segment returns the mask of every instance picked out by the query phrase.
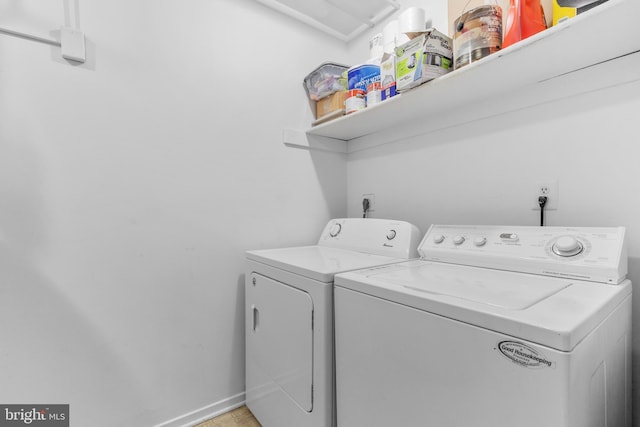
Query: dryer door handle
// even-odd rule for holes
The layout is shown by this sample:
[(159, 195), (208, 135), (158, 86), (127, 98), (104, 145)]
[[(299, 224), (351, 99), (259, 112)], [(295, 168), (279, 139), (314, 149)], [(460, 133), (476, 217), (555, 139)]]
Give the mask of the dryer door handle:
[(253, 332), (256, 332), (259, 325), (259, 312), (258, 308), (254, 305), (251, 306), (252, 310), (252, 318), (253, 316), (252, 322), (252, 326)]

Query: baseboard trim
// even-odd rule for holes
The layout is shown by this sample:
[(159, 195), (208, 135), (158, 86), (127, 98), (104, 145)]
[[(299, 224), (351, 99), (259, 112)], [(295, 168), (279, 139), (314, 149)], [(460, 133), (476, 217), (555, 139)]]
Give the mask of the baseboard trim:
[(242, 406), (245, 402), (245, 392), (238, 394), (211, 404), (162, 423), (153, 427), (191, 427), (212, 418)]

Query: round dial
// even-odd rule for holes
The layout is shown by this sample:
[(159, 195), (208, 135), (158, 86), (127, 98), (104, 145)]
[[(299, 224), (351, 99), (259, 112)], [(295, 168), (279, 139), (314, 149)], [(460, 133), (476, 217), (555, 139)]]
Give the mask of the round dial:
[(331, 237), (335, 237), (340, 233), (341, 229), (341, 225), (338, 223), (337, 223), (333, 225), (329, 233)]
[(464, 244), (465, 239), (463, 236), (458, 235), (453, 237), (453, 243), (456, 245), (461, 245), (463, 242)]
[(396, 231), (392, 229), (393, 230), (390, 230), (386, 236), (387, 239), (389, 240), (393, 240), (396, 236)]
[(557, 255), (564, 257), (569, 257), (574, 256), (579, 254), (583, 251), (583, 247), (582, 243), (575, 238), (571, 236), (563, 236), (558, 239), (552, 246), (552, 251)]
[(487, 241), (488, 240), (484, 237), (478, 237), (474, 239), (474, 245), (479, 247), (485, 245)]
[(434, 243), (439, 244), (443, 242), (445, 238), (442, 234), (436, 234), (438, 235), (434, 235), (433, 238)]

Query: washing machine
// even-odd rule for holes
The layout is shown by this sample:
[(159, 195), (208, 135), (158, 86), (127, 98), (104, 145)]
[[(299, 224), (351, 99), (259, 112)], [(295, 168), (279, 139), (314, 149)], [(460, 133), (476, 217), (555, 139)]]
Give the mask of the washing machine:
[(595, 228), (432, 225), (419, 245), (420, 259), (397, 264), (335, 275), (335, 296), (337, 423), (339, 427), (415, 426), (432, 427), (631, 427), (631, 284), (628, 279), (624, 228)]
[(333, 281), (335, 273), (389, 264), (418, 257), (417, 248), (421, 236), (417, 227), (406, 222), (391, 220), (349, 218), (331, 220), (322, 231), (317, 245), (250, 251), (246, 252), (247, 266), (245, 286), (246, 404), (263, 427), (330, 427), (335, 425), (334, 339), (333, 328)]

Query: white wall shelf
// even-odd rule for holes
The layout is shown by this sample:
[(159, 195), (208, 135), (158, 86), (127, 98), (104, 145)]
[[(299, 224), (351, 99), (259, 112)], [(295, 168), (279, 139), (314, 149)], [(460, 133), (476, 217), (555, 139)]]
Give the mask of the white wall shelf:
[[(602, 5), (492, 55), (370, 108), (331, 121), (306, 130), (306, 140), (301, 146), (312, 149), (319, 144), (324, 150), (334, 146), (336, 151), (348, 153), (455, 126), (555, 100), (640, 80), (640, 26), (635, 22), (640, 14), (640, 2), (636, 0), (611, 0)], [(331, 145), (326, 142), (330, 139), (335, 140)], [(289, 140), (288, 145), (297, 145)]]

